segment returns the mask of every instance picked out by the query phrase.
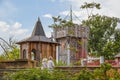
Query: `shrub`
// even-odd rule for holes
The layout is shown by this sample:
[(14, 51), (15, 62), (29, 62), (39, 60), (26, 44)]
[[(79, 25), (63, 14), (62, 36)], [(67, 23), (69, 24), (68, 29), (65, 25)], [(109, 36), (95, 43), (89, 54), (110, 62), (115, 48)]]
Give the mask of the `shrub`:
[(51, 72), (50, 72), (47, 70), (33, 69), (28, 69), (30, 70), (26, 70), (22, 71), (24, 70), (21, 71), (9, 73), (4, 76), (4, 80), (70, 80), (71, 76), (68, 77), (68, 73), (66, 72), (61, 71), (59, 70), (55, 70)]
[(76, 79), (74, 80), (94, 80), (94, 76), (90, 70), (84, 69), (86, 70), (82, 70), (76, 75)]
[(44, 69), (46, 70), (40, 70), (39, 68), (24, 70), (13, 72), (9, 73), (5, 73), (4, 80), (120, 80), (120, 76), (119, 72), (113, 69), (112, 69), (110, 64), (105, 63), (103, 64), (102, 64), (100, 69), (96, 69), (93, 71), (91, 71), (86, 68), (82, 69), (84, 70), (79, 70), (81, 71), (77, 73), (69, 71), (61, 70), (55, 70), (51, 71)]

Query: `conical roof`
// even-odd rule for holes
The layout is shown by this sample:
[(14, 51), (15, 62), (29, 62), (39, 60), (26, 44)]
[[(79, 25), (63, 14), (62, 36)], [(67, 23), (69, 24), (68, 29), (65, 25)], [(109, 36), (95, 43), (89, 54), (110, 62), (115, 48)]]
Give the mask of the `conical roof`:
[(16, 43), (19, 44), (26, 42), (43, 42), (52, 43), (56, 43), (58, 42), (53, 42), (50, 38), (46, 37), (45, 33), (42, 26), (40, 19), (38, 17), (38, 20), (35, 25), (31, 36)]
[(45, 36), (45, 32), (44, 31), (40, 20), (38, 16), (38, 21), (36, 23), (31, 36)]

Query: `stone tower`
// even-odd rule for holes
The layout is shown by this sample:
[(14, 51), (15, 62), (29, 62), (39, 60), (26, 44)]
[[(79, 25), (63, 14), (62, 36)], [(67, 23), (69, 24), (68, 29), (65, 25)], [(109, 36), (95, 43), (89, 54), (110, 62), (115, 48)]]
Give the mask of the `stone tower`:
[(88, 38), (89, 28), (85, 26), (81, 26), (76, 24), (74, 26), (70, 27), (68, 26), (60, 28), (62, 27), (60, 27), (54, 28), (54, 30), (53, 35), (55, 39), (59, 44), (60, 42), (60, 46), (58, 48), (58, 61), (61, 61), (69, 65), (70, 63), (74, 64), (75, 62), (80, 60), (82, 57), (82, 59), (87, 57), (87, 42)]

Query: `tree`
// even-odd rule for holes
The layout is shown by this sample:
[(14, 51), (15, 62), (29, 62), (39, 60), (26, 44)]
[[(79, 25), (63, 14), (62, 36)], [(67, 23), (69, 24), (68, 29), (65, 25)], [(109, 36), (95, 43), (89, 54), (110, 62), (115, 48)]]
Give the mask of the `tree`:
[(0, 60), (7, 60), (18, 59), (19, 58), (19, 54), (20, 50), (18, 47), (18, 45), (16, 45), (16, 41), (11, 38), (13, 37), (9, 38), (9, 42), (8, 42), (2, 38), (0, 38), (1, 43), (0, 44), (1, 49), (2, 48), (4, 52), (0, 55)]
[(114, 38), (113, 42), (114, 42), (113, 46), (115, 54), (118, 54), (116, 53), (120, 52), (120, 29), (117, 29), (115, 33), (114, 34)]
[(69, 26), (70, 27), (76, 25), (71, 21), (69, 20), (68, 22), (67, 20), (60, 18), (62, 17), (58, 16), (56, 17), (52, 17), (54, 23), (48, 27), (53, 28), (58, 28), (56, 27), (60, 28)]
[[(114, 17), (110, 17), (102, 15), (96, 14), (97, 15), (90, 14), (92, 15), (88, 15), (88, 19), (83, 21), (82, 24), (85, 25), (89, 26), (90, 29), (90, 33), (88, 42), (88, 46), (89, 52), (94, 53), (98, 53), (95, 55), (101, 55), (106, 57), (106, 58), (110, 55), (114, 56), (113, 55), (114, 50), (116, 52), (114, 49), (115, 49), (115, 48), (110, 47), (114, 45), (115, 45), (116, 41), (116, 40), (115, 38), (114, 42), (112, 42), (115, 37), (116, 29), (117, 25), (120, 20), (119, 18)], [(100, 9), (100, 4), (92, 3), (88, 4), (90, 3), (86, 3), (84, 6), (83, 4), (81, 8), (83, 9), (87, 9), (97, 7), (95, 8)], [(120, 46), (119, 43), (118, 45)], [(117, 47), (116, 50), (117, 49), (118, 49)], [(117, 35), (116, 36), (117, 38)]]
[(100, 4), (98, 3), (93, 3), (95, 2), (89, 3), (85, 2), (83, 6), (82, 4), (80, 8), (85, 9), (86, 9), (88, 17), (88, 18), (94, 13), (92, 13), (94, 9), (101, 9)]

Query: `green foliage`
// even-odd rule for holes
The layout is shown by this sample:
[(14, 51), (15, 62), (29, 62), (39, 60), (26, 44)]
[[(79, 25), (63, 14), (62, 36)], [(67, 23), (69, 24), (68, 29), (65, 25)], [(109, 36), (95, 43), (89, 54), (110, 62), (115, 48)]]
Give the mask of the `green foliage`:
[(110, 70), (112, 68), (111, 64), (106, 63), (102, 63), (104, 64), (101, 64), (101, 68), (100, 69), (104, 72), (102, 73), (106, 73), (106, 71)]
[(100, 69), (96, 69), (94, 72), (94, 76), (97, 76), (95, 78), (99, 80), (109, 80), (109, 78), (106, 73), (107, 71), (111, 69), (111, 65), (107, 63), (103, 63), (102, 65), (101, 63), (101, 68)]
[(106, 60), (113, 59), (115, 58), (112, 56), (115, 56), (115, 52), (117, 52), (113, 50), (116, 50), (114, 48), (114, 44), (112, 40), (110, 41), (105, 45), (103, 49), (104, 49), (104, 53), (107, 53), (104, 55)]
[(94, 70), (94, 72), (95, 80), (119, 80), (120, 79), (119, 75), (120, 77), (120, 74), (114, 69), (112, 69), (111, 65), (107, 63), (103, 63), (105, 64), (102, 64), (100, 69), (98, 69)]
[(92, 72), (91, 72), (88, 70), (81, 70), (80, 73), (77, 74), (77, 78), (74, 80), (94, 80), (94, 76), (93, 76)]
[(115, 55), (120, 52), (120, 30), (119, 29), (115, 31), (117, 32), (114, 33), (114, 37), (113, 44), (114, 42), (113, 47), (113, 51)]
[(0, 54), (0, 60), (9, 60), (18, 59), (19, 57), (19, 55), (20, 49), (16, 47), (17, 48), (15, 48), (11, 51), (7, 51), (8, 55), (4, 54), (6, 53)]
[(95, 3), (93, 2), (89, 3), (85, 2), (83, 6), (82, 4), (80, 8), (82, 9), (86, 9), (87, 11), (88, 18), (93, 15), (93, 13), (92, 15), (93, 9), (101, 9), (100, 4), (99, 3)]
[[(119, 48), (120, 44), (120, 30), (118, 29), (117, 31), (116, 29), (113, 35), (115, 36), (113, 37), (108, 41), (110, 42), (106, 42), (108, 43), (104, 46), (103, 50), (105, 54), (105, 55), (104, 55), (107, 60), (112, 59), (114, 59), (114, 56), (120, 52), (120, 46)], [(108, 54), (106, 54), (106, 53), (107, 53)]]
[(7, 77), (8, 75), (7, 79), (10, 80), (49, 80), (49, 76), (50, 76), (48, 72), (45, 70), (41, 72), (40, 69), (31, 69), (29, 70), (16, 72), (12, 74), (8, 74)]
[[(99, 55), (104, 55), (104, 56), (110, 52), (111, 50), (110, 49), (112, 48), (109, 48), (111, 44), (111, 38), (114, 34), (116, 32), (115, 28), (116, 29), (117, 24), (119, 21), (119, 19), (114, 17), (103, 16), (96, 14), (98, 15), (92, 15), (91, 18), (90, 16), (88, 20), (83, 21), (83, 24), (89, 26), (90, 28), (90, 32), (88, 44), (89, 50), (91, 53), (99, 53)], [(108, 50), (109, 52), (107, 52)]]
[(65, 73), (67, 72), (63, 72), (59, 70), (55, 71), (49, 72), (49, 70), (45, 70), (35, 69), (30, 69), (28, 70), (20, 71), (12, 73), (9, 73), (6, 75), (4, 77), (5, 80), (68, 80), (71, 78), (67, 76), (69, 75)]
[(57, 66), (66, 66), (68, 64), (66, 64), (61, 61), (57, 61), (59, 62), (54, 64)]
[(113, 69), (111, 69), (106, 72), (106, 73), (109, 78), (109, 80), (119, 80), (120, 78), (120, 74), (118, 73), (119, 72)]
[(62, 70), (58, 70), (54, 71), (51, 75), (51, 80), (70, 80), (72, 78), (72, 74), (70, 77), (69, 73), (61, 71)]
[(48, 27), (53, 28), (57, 28), (68, 27), (66, 26), (70, 27), (74, 26), (74, 23), (72, 21), (68, 21), (63, 19), (59, 16), (55, 17), (52, 17), (54, 22), (53, 24)]
[(5, 79), (3, 80), (120, 80), (120, 73), (114, 69), (112, 69), (111, 65), (106, 63), (105, 63), (101, 65), (100, 69), (96, 69), (93, 71), (89, 70), (86, 68), (82, 70), (80, 70), (80, 72), (75, 73), (75, 72), (64, 70), (54, 70), (51, 72), (48, 70), (41, 70), (38, 68), (32, 69), (28, 69), (15, 72), (6, 73), (3, 78)]
[(96, 69), (95, 71), (94, 69), (94, 75), (96, 80), (104, 80), (104, 76), (103, 78), (104, 74), (103, 73), (100, 69)]
[(0, 45), (4, 50), (4, 52), (0, 54), (0, 60), (9, 60), (18, 59), (19, 58), (20, 48), (19, 50), (17, 43), (16, 45), (16, 41), (11, 38), (9, 38), (9, 42), (8, 42), (5, 40), (1, 38), (0, 39), (1, 41), (2, 39), (2, 43), (0, 43)]
[(90, 53), (94, 53), (98, 56), (102, 55), (105, 56), (105, 59), (114, 59), (113, 56), (117, 54), (119, 52), (120, 48), (117, 46), (120, 46), (119, 41), (119, 39), (116, 40), (117, 37), (118, 39), (118, 35), (120, 31), (117, 31), (117, 34), (116, 31), (117, 23), (120, 22), (120, 19), (115, 17), (102, 16), (98, 14), (94, 15), (92, 14), (93, 10), (93, 9), (97, 8), (95, 9), (99, 9), (101, 8), (99, 3), (93, 3), (95, 2), (89, 3), (85, 2), (84, 5), (81, 6), (82, 9), (86, 9), (87, 10), (88, 18), (88, 19), (83, 21), (83, 23), (82, 21), (83, 25), (85, 25), (89, 26), (90, 30), (90, 34), (88, 44), (88, 48)]
[(74, 65), (79, 66), (81, 65), (81, 60), (74, 62)]
[(82, 9), (87, 8), (95, 8), (100, 9), (100, 4), (98, 3), (93, 3), (95, 2), (89, 3), (85, 2), (83, 6), (82, 4), (81, 7)]

